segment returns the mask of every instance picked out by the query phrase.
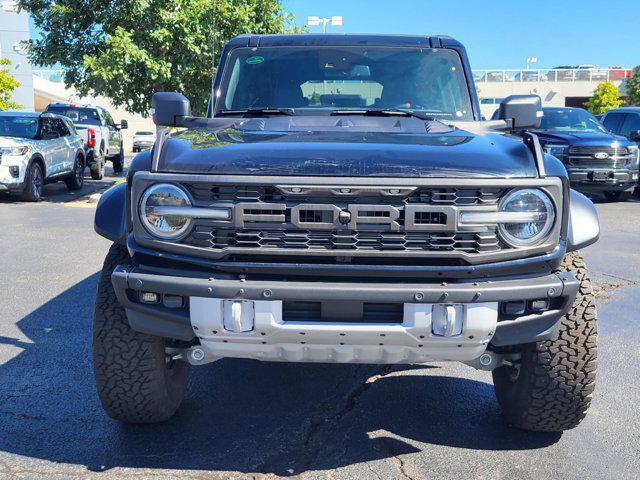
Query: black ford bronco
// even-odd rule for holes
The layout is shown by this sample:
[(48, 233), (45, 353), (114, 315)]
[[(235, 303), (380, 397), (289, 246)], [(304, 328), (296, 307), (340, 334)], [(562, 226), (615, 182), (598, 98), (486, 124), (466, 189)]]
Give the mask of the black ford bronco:
[(248, 35), (235, 38), (224, 48), (215, 81), (210, 111), (206, 118), (191, 117), (188, 99), (174, 92), (154, 95), (154, 120), (160, 129), (154, 149), (135, 156), (125, 184), (117, 185), (102, 196), (95, 217), (95, 231), (114, 242), (105, 260), (95, 306), (93, 345), (94, 370), (100, 399), (109, 416), (125, 422), (141, 423), (162, 421), (174, 415), (185, 391), (190, 367), (229, 357), (268, 361), (400, 364), (455, 360), (492, 372), (497, 398), (508, 421), (520, 429), (558, 432), (578, 425), (588, 409), (594, 387), (596, 364), (596, 312), (587, 270), (578, 250), (598, 240), (599, 222), (592, 202), (571, 189), (564, 165), (544, 152), (534, 130), (540, 126), (541, 104), (538, 96), (507, 97), (495, 121), (482, 121), (465, 47), (449, 37), (334, 35)]

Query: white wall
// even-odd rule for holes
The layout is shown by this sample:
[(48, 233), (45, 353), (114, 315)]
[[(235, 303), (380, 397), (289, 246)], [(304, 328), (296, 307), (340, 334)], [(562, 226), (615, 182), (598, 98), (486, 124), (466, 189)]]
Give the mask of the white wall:
[(24, 49), (16, 48), (21, 42), (29, 39), (29, 18), (27, 12), (23, 11), (19, 13), (13, 10), (13, 2), (5, 0), (0, 0), (0, 58), (10, 59), (11, 63), (10, 70), (12, 75), (21, 85), (13, 93), (12, 100), (20, 105), (23, 110), (33, 111), (34, 105), (32, 67), (26, 55)]

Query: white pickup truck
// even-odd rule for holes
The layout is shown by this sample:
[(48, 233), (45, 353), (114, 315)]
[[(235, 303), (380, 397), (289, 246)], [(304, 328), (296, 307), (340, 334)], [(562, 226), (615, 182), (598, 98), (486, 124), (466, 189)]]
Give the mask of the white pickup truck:
[(116, 174), (122, 172), (124, 167), (124, 151), (121, 130), (128, 128), (127, 120), (123, 120), (117, 125), (107, 110), (101, 107), (92, 105), (82, 105), (62, 103), (56, 103), (47, 105), (46, 111), (66, 116), (73, 121), (79, 133), (85, 140), (85, 146), (87, 165), (90, 169), (92, 179), (98, 180), (103, 178), (105, 161), (110, 160), (113, 164), (113, 169)]

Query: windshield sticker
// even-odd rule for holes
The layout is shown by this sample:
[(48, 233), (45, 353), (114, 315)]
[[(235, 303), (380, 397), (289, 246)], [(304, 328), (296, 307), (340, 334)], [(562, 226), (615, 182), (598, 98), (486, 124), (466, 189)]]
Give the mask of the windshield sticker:
[(253, 56), (246, 59), (246, 63), (250, 65), (255, 65), (260, 64), (264, 62), (264, 57), (260, 56)]

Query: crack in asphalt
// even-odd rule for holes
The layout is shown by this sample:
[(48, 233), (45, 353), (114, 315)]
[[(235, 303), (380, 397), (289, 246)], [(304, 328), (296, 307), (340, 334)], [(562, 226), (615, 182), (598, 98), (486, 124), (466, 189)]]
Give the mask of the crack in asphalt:
[(415, 480), (412, 476), (407, 473), (406, 468), (404, 461), (401, 457), (400, 455), (394, 455), (392, 458), (396, 461), (398, 470), (403, 479), (410, 480)]
[(601, 303), (610, 300), (613, 296), (614, 291), (626, 287), (639, 285), (640, 281), (633, 280), (615, 275), (602, 272), (592, 271), (593, 274), (617, 280), (603, 283), (592, 280), (592, 285), (594, 297), (598, 299)]
[[(286, 460), (293, 463), (293, 467), (286, 468), (286, 473), (290, 475), (304, 473), (316, 460), (322, 447), (326, 442), (322, 441), (323, 433), (331, 430), (331, 426), (335, 425), (356, 408), (362, 395), (379, 379), (383, 377), (391, 371), (393, 365), (382, 365), (362, 381), (362, 374), (371, 368), (368, 364), (354, 370), (354, 382), (358, 384), (348, 392), (343, 398), (342, 406), (332, 414), (315, 416), (310, 419), (302, 434), (302, 446), (295, 455), (287, 455)], [(282, 454), (264, 461), (257, 471), (263, 474), (268, 474), (282, 468)], [(321, 412), (325, 410), (327, 406), (331, 404), (333, 400), (327, 400), (316, 408)]]

